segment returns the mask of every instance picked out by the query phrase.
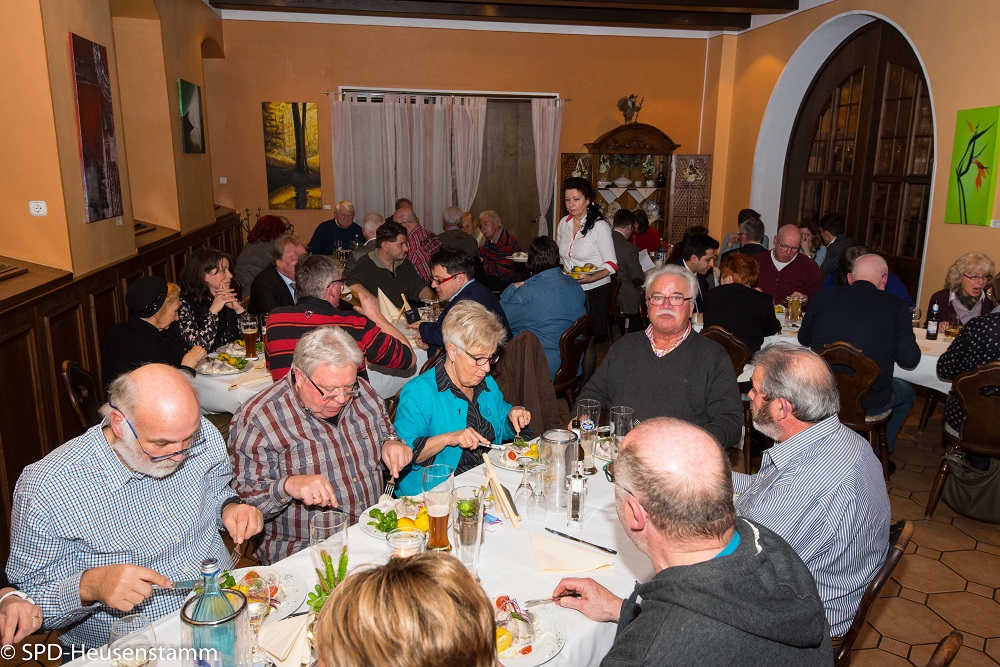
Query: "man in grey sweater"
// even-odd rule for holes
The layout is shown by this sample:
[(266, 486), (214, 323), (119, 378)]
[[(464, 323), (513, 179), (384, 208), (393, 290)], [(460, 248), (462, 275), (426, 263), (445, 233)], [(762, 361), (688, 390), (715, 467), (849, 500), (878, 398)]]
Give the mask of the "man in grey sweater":
[(616, 640), (601, 663), (602, 667), (649, 666), (832, 666), (833, 656), (828, 626), (812, 575), (795, 553), (779, 536), (754, 522), (736, 517), (729, 460), (705, 430), (674, 419), (655, 419), (643, 423), (626, 436), (614, 473), (616, 510), (623, 529), (636, 546), (649, 557), (657, 573), (646, 583), (638, 584), (627, 600), (622, 600), (592, 579), (565, 578), (555, 587), (554, 596), (575, 593), (581, 597), (562, 597), (557, 604), (578, 610), (592, 620), (618, 622)]
[(619, 405), (633, 407), (635, 419), (643, 420), (663, 416), (681, 419), (705, 428), (723, 448), (733, 447), (740, 439), (743, 420), (743, 409), (732, 363), (723, 347), (692, 330), (690, 323), (697, 286), (694, 275), (682, 266), (668, 265), (650, 271), (646, 276), (645, 288), (650, 326), (646, 331), (628, 334), (613, 345), (602, 363), (578, 397), (596, 399), (606, 408)]

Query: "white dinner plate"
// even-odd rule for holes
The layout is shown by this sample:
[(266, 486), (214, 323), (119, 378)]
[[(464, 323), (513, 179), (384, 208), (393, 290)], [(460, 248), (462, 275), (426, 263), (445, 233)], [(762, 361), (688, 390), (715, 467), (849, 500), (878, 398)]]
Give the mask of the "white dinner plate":
[[(230, 368), (219, 371), (210, 371), (202, 370), (208, 368), (208, 364), (204, 361), (197, 366), (195, 370), (199, 375), (214, 376), (226, 376), (249, 372), (255, 368), (255, 361), (248, 361), (245, 367), (242, 369), (230, 366)], [(208, 357), (206, 361), (210, 362), (214, 360), (214, 357)]]
[(554, 609), (549, 604), (532, 608), (537, 620), (535, 625), (536, 637), (532, 644), (532, 651), (526, 655), (521, 655), (514, 646), (498, 656), (505, 667), (536, 667), (547, 662), (556, 656), (562, 649), (566, 642), (566, 632)]
[(379, 505), (375, 505), (365, 510), (360, 516), (358, 522), (363, 533), (381, 540), (385, 540), (387, 533), (381, 532), (374, 526), (368, 525), (370, 521), (375, 521), (371, 514), (372, 510), (377, 509), (382, 509)]
[(515, 253), (511, 255), (510, 254), (509, 259), (515, 262), (527, 262), (527, 253)]
[(605, 461), (612, 461), (611, 455), (612, 441), (609, 437), (608, 439), (599, 439), (595, 444), (593, 452), (593, 458)]
[[(241, 568), (230, 571), (237, 583), (248, 572), (252, 570), (259, 572), (272, 572), (278, 576), (284, 598), (276, 607), (272, 601), (272, 609), (262, 625), (269, 625), (284, 619), (297, 610), (305, 600), (310, 589), (303, 578), (299, 574), (273, 567), (253, 567), (251, 568)], [(188, 599), (196, 594), (192, 593)]]

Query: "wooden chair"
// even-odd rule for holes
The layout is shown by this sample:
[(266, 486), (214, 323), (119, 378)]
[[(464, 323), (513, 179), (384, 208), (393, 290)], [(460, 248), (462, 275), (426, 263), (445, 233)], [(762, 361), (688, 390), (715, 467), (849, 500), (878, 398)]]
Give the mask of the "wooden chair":
[(904, 553), (913, 533), (914, 527), (912, 521), (900, 521), (890, 527), (889, 542), (890, 546), (885, 560), (865, 590), (857, 612), (848, 631), (843, 637), (835, 655), (835, 667), (846, 667), (850, 661), (850, 652), (857, 638), (864, 626), (871, 608)]
[[(751, 357), (748, 346), (729, 331), (719, 326), (711, 326), (702, 330), (700, 334), (721, 345), (727, 352), (733, 365), (737, 377), (742, 374)], [(743, 449), (745, 469), (746, 474), (751, 474), (752, 445), (753, 425), (750, 399), (747, 395), (741, 393), (744, 416), (744, 426)]]
[(101, 402), (100, 391), (94, 376), (85, 368), (71, 360), (63, 360), (61, 367), (61, 373), (63, 384), (75, 414), (82, 428), (86, 430), (101, 421), (99, 409)]
[(925, 399), (918, 426), (918, 432), (923, 432), (929, 419), (935, 411), (941, 399), (945, 397), (945, 394), (935, 389), (929, 389), (927, 397)]
[(943, 428), (946, 445), (945, 454), (934, 481), (928, 501), (925, 518), (931, 517), (940, 499), (945, 479), (949, 472), (946, 455), (957, 447), (969, 453), (995, 457), (1000, 456), (1000, 392), (982, 390), (1000, 386), (1000, 361), (986, 364), (958, 375), (953, 382), (953, 390), (957, 395), (962, 409), (967, 416), (959, 435), (953, 435), (950, 428)]
[(437, 362), (445, 353), (445, 349), (442, 345), (436, 352), (429, 356), (426, 362), (422, 366), (420, 370), (420, 375), (434, 367)]
[(925, 667), (948, 667), (954, 660), (964, 641), (964, 637), (962, 633), (953, 630), (949, 635), (945, 637), (940, 641), (930, 659)]
[(399, 405), (400, 392), (398, 392), (394, 395), (383, 400), (384, 402), (385, 409), (390, 421), (393, 421)]
[(888, 448), (886, 427), (890, 414), (890, 410), (880, 415), (868, 416), (862, 402), (880, 376), (880, 370), (878, 364), (862, 353), (860, 349), (848, 343), (842, 341), (824, 345), (819, 351), (819, 355), (829, 364), (835, 375), (840, 399), (840, 421), (846, 426), (867, 437), (881, 462), (885, 479), (888, 484), (889, 474)]
[(578, 378), (580, 363), (587, 348), (594, 335), (593, 325), (590, 316), (585, 313), (564, 332), (560, 339), (560, 366), (553, 381), (556, 396), (565, 395), (571, 414), (575, 404), (574, 393)]
[(611, 278), (608, 307), (608, 335), (609, 339), (613, 344), (617, 339), (614, 335), (614, 330), (616, 324), (619, 328), (621, 337), (625, 334), (627, 325), (627, 319), (621, 310), (618, 299), (622, 283), (619, 274), (613, 274)]

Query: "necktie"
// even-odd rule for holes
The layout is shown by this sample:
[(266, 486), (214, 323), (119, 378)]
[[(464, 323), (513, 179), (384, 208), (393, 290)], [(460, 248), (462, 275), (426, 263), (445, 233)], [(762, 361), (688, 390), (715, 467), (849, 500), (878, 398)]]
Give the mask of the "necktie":
[(289, 283), (289, 289), (291, 293), (293, 301), (293, 303), (297, 303), (297, 301), (295, 291), (295, 283), (294, 281)]

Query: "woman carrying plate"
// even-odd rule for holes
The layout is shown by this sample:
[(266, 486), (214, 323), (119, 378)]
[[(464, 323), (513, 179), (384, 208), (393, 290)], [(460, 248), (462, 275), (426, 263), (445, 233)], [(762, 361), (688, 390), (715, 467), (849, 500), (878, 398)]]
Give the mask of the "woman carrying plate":
[[(589, 180), (573, 177), (563, 182), (564, 204), (569, 214), (558, 223), (556, 235), (564, 270), (578, 280), (586, 295), (586, 306), (593, 323), (594, 336), (584, 356), (581, 386), (590, 378), (596, 366), (596, 351), (595, 344), (606, 339), (608, 308), (610, 289), (610, 276), (617, 271), (617, 261), (610, 223), (604, 220), (600, 206), (594, 201), (595, 193)], [(573, 267), (585, 267), (592, 270), (583, 274), (573, 272)]]
[(206, 350), (198, 344), (187, 349), (176, 323), (180, 304), (180, 287), (156, 276), (148, 276), (135, 281), (126, 292), (126, 304), (129, 309), (129, 319), (116, 325), (107, 333), (102, 358), (103, 382), (105, 389), (119, 376), (148, 363), (160, 363), (174, 366), (193, 375), (194, 369), (206, 356)]
[(414, 449), (413, 462), (402, 474), (396, 486), (396, 496), (417, 495), (422, 492), (422, 474), (424, 467), (433, 464), (447, 464), (458, 475), (483, 463), (482, 454), (488, 452), (490, 443), (498, 444), (518, 434), (530, 424), (531, 415), (525, 408), (507, 403), (493, 378), (488, 373), (498, 358), (498, 351), (506, 336), (505, 329), (494, 314), (475, 301), (463, 301), (454, 306), (445, 317), (442, 327), (445, 352), (433, 368), (407, 383), (402, 390), (394, 424), (398, 435)]
[(230, 271), (231, 257), (227, 254), (211, 248), (200, 248), (192, 253), (180, 276), (181, 298), (178, 323), (186, 346), (200, 345), (211, 352), (242, 337), (239, 321), (239, 316), (245, 313), (233, 284), (233, 277)]

